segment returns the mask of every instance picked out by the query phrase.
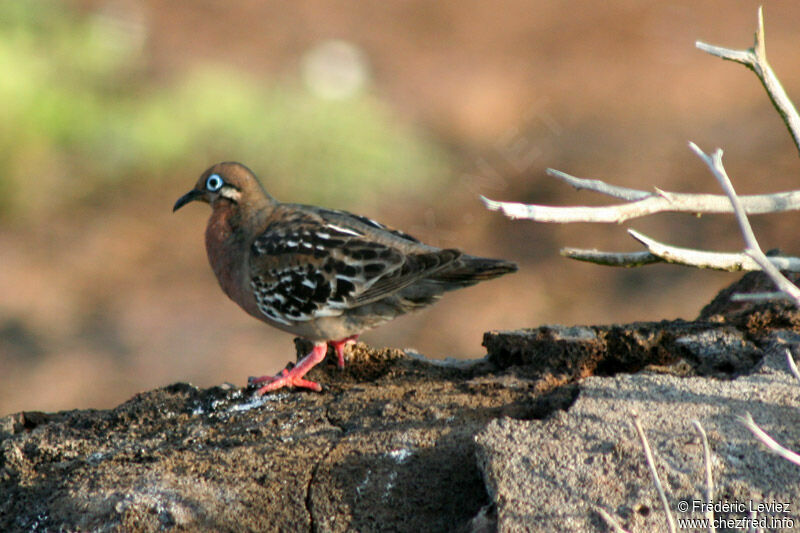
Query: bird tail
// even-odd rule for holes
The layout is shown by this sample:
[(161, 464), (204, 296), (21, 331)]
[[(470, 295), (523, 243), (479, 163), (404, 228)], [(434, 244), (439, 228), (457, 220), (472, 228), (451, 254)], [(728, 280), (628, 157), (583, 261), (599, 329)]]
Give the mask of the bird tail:
[(518, 270), (516, 263), (508, 261), (502, 260), (463, 255), (454, 263), (453, 267), (442, 271), (433, 276), (432, 280), (461, 287), (472, 285), (482, 281), (489, 280)]

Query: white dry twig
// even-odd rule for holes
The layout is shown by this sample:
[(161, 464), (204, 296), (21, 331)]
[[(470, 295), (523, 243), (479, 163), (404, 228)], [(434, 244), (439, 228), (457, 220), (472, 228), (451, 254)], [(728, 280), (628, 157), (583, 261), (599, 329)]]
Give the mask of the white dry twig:
[(800, 466), (800, 455), (786, 448), (781, 445), (755, 423), (749, 412), (743, 417), (739, 417), (741, 423), (747, 427), (755, 436), (759, 440), (771, 451), (779, 455), (785, 459), (799, 466)]
[(777, 291), (773, 291), (769, 292), (739, 293), (732, 294), (730, 298), (731, 301), (738, 302), (751, 301), (756, 302), (779, 301), (791, 300), (785, 293)]
[(746, 245), (745, 253), (752, 258), (773, 281), (781, 292), (783, 292), (800, 307), (800, 289), (783, 276), (777, 268), (773, 265), (760, 248), (740, 201), (725, 170), (722, 160), (723, 150), (718, 149), (710, 156), (705, 153), (693, 143), (689, 143), (690, 147), (707, 166), (729, 198)]
[[(670, 192), (657, 189), (653, 192), (644, 191), (612, 185), (600, 180), (579, 178), (553, 169), (547, 169), (548, 175), (564, 181), (577, 189), (584, 189), (624, 200), (628, 203), (605, 206), (554, 206), (496, 201), (480, 195), (481, 200), (487, 209), (500, 212), (512, 219), (522, 219), (546, 223), (621, 223), (633, 219), (666, 212), (679, 212), (695, 214), (723, 214), (732, 212), (729, 201), (724, 195)], [(745, 196), (742, 199), (748, 214), (761, 214), (800, 210), (800, 190), (769, 194)]]
[(800, 151), (800, 117), (795, 107), (783, 88), (781, 83), (768, 63), (766, 55), (763, 13), (763, 8), (759, 6), (757, 27), (754, 46), (746, 50), (734, 50), (708, 44), (700, 41), (696, 41), (696, 47), (710, 54), (726, 60), (730, 60), (744, 65), (753, 71), (758, 77), (765, 89), (771, 101), (786, 125), (798, 150)]
[[(709, 269), (734, 272), (739, 271), (758, 271), (762, 268), (749, 256), (741, 252), (733, 253), (715, 252), (674, 246), (663, 243), (630, 228), (628, 233), (647, 248), (647, 251), (633, 252), (608, 252), (575, 248), (562, 248), (561, 254), (569, 258), (610, 266), (634, 267), (663, 262), (704, 269)], [(785, 256), (773, 256), (768, 258), (779, 270), (800, 272), (800, 258)]]
[(706, 517), (708, 521), (709, 533), (715, 533), (714, 518), (714, 512), (712, 506), (714, 499), (714, 488), (712, 472), (711, 458), (710, 449), (706, 433), (700, 422), (695, 419), (692, 423), (700, 436), (704, 451), (704, 459), (706, 482), (706, 502), (708, 506), (706, 513)]
[(654, 263), (660, 263), (664, 260), (647, 251), (633, 252), (606, 252), (593, 249), (584, 249), (567, 247), (560, 250), (561, 255), (571, 259), (593, 263), (608, 266), (624, 267), (628, 268), (641, 266)]
[[(511, 202), (500, 202), (481, 197), (487, 209), (500, 211), (512, 219), (526, 219), (542, 222), (568, 223), (573, 222), (620, 223), (635, 218), (662, 212), (715, 213), (732, 213), (733, 207), (724, 195), (678, 193), (660, 190), (646, 191), (611, 185), (600, 180), (580, 178), (549, 168), (547, 174), (580, 190), (585, 189), (622, 200), (628, 203), (600, 207), (528, 205)], [(733, 50), (697, 41), (696, 47), (715, 56), (740, 63), (753, 70), (763, 84), (768, 96), (789, 130), (796, 147), (800, 152), (800, 116), (768, 62), (766, 55), (763, 10), (759, 8), (754, 47), (746, 50)], [(562, 256), (604, 265), (631, 267), (665, 261), (694, 267), (727, 270), (752, 270), (752, 262), (739, 256), (711, 255), (701, 260), (693, 257), (694, 251), (684, 260), (685, 249), (661, 245), (670, 258), (651, 252), (617, 253), (571, 248), (562, 249)], [(774, 213), (800, 209), (800, 190), (772, 194), (744, 196), (739, 198), (741, 210), (748, 214)], [(772, 277), (777, 273), (757, 252), (755, 256), (748, 252), (756, 263)], [(778, 269), (796, 271), (794, 267), (785, 268), (778, 264)], [(781, 290), (790, 289), (784, 283)], [(712, 263), (704, 263), (706, 258)]]
[[(710, 157), (691, 142), (690, 147), (706, 164), (730, 199), (738, 223), (746, 245), (745, 253), (756, 261), (782, 292), (794, 302), (796, 306), (800, 306), (800, 289), (788, 280), (763, 253), (754, 234), (722, 162), (722, 149), (717, 149)], [(745, 417), (741, 418), (742, 423), (763, 443), (771, 450), (796, 465), (800, 466), (800, 455), (780, 445), (768, 434), (755, 424), (751, 416), (748, 412)], [(787, 349), (787, 358), (790, 369), (796, 378), (800, 379), (800, 375), (791, 354)]]
[(786, 351), (787, 361), (790, 371), (795, 378), (800, 382), (800, 371), (797, 366), (793, 356), (790, 349), (787, 348)]
[(634, 426), (639, 436), (644, 450), (646, 461), (666, 515), (667, 525), (671, 533), (676, 533), (676, 524), (675, 519), (671, 511), (665, 492), (661, 483), (656, 469), (653, 455), (650, 446), (640, 422), (638, 413), (632, 410), (631, 414)]
[[(760, 270), (759, 265), (750, 257), (742, 253), (733, 253), (711, 252), (668, 245), (660, 242), (630, 228), (627, 232), (635, 239), (644, 245), (650, 253), (666, 262), (701, 268), (730, 271), (753, 271)], [(788, 257), (774, 257), (770, 258), (780, 269), (787, 270), (800, 271), (800, 258)]]

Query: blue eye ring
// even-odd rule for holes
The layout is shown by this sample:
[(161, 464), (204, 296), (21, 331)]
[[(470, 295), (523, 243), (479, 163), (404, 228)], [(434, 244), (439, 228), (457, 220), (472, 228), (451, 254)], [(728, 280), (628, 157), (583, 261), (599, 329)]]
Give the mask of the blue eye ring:
[(211, 192), (215, 192), (219, 190), (223, 186), (224, 182), (222, 178), (218, 174), (214, 173), (214, 174), (209, 175), (206, 181), (206, 189)]

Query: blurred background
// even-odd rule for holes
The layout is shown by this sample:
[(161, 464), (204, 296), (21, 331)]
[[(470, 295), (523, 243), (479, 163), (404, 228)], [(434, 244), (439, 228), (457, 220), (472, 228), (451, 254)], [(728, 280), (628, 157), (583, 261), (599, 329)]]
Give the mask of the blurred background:
[[(625, 233), (627, 226), (676, 245), (731, 251), (741, 249), (741, 239), (731, 217), (661, 215), (620, 225), (545, 225), (509, 220), (483, 209), (477, 196), (536, 203), (600, 205), (608, 200), (558, 184), (544, 174), (548, 167), (625, 186), (696, 192), (718, 192), (717, 184), (686, 145), (690, 139), (706, 150), (724, 147), (727, 170), (741, 194), (798, 188), (798, 153), (755, 76), (741, 66), (708, 56), (693, 47), (696, 40), (737, 48), (752, 46), (758, 1), (633, 1), (597, 2), (510, 0), (500, 3), (466, 0), (375, 2), (315, 1), (311, 2), (119, 0), (46, 1), (19, 0), (0, 3), (0, 371), (0, 415), (16, 411), (112, 407), (138, 392), (182, 380), (204, 387), (277, 371), (294, 358), (292, 338), (247, 316), (222, 294), (207, 263), (203, 241), (208, 206), (194, 203), (173, 216), (171, 206), (210, 164), (236, 159), (251, 167), (277, 199), (350, 210), (403, 229), (429, 243), (519, 261), (519, 273), (447, 296), (439, 305), (364, 335), (363, 340), (377, 346), (413, 347), (429, 357), (480, 358), (483, 331), (555, 324), (595, 324), (694, 317), (718, 290), (740, 276), (669, 266), (614, 269), (567, 261), (557, 253), (564, 245), (624, 251), (640, 249)], [(800, 4), (789, 2), (766, 5), (767, 52), (789, 95), (800, 98)], [(797, 213), (755, 218), (753, 223), (763, 246), (796, 254)]]

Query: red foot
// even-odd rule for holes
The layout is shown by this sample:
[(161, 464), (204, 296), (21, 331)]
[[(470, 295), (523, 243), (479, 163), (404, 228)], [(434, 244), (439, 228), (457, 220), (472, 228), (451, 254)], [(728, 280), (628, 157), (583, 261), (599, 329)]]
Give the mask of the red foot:
[(337, 364), (340, 369), (343, 369), (345, 365), (344, 354), (344, 349), (346, 345), (351, 344), (355, 344), (359, 336), (360, 335), (354, 335), (338, 341), (331, 341), (331, 343), (334, 347), (338, 358)]
[(290, 386), (309, 389), (319, 392), (323, 389), (319, 384), (301, 378), (312, 368), (324, 359), (327, 351), (327, 343), (314, 344), (314, 349), (295, 366), (290, 371), (285, 369), (279, 374), (275, 376), (264, 376), (250, 380), (250, 384), (268, 383), (256, 392), (260, 395), (285, 387)]

